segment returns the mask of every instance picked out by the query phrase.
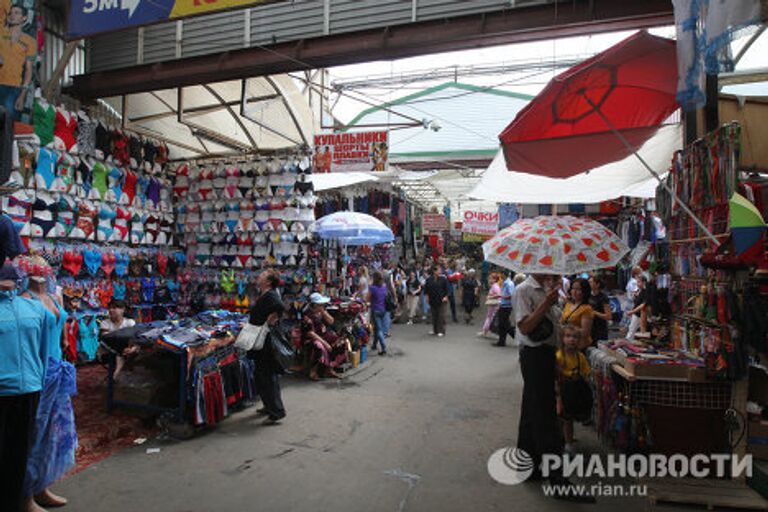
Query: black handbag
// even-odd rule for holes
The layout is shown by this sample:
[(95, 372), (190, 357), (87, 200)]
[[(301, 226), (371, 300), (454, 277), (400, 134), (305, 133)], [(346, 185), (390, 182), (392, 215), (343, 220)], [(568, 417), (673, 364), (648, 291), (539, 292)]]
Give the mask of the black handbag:
[(529, 332), (527, 336), (531, 341), (536, 342), (541, 342), (551, 337), (554, 331), (554, 324), (549, 318), (545, 316), (541, 320), (532, 331)]
[(295, 351), (290, 341), (280, 326), (270, 327), (268, 341), (271, 345), (274, 359), (283, 370), (289, 370), (295, 363)]
[(396, 311), (397, 307), (393, 297), (391, 293), (387, 292), (385, 299), (385, 307), (386, 311), (391, 313), (395, 311)]

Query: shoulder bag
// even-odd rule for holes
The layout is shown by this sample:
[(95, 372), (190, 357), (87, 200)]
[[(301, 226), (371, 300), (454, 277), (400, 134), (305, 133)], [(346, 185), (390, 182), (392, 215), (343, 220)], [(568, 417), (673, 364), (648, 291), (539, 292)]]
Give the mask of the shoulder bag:
[(242, 328), (234, 344), (236, 347), (246, 351), (257, 351), (263, 348), (269, 329), (266, 323), (260, 326), (247, 323)]

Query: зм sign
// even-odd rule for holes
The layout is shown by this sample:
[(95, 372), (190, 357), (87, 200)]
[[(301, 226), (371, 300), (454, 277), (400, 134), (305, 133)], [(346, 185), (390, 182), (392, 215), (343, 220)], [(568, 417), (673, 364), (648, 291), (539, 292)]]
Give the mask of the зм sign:
[(113, 31), (191, 16), (230, 9), (273, 3), (281, 0), (71, 0), (69, 12), (67, 37), (71, 39), (86, 37), (99, 33)]

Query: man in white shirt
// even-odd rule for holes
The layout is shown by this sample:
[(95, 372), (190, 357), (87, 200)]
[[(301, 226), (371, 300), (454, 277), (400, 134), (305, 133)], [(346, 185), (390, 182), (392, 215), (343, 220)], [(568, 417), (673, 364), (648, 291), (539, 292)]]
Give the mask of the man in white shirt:
[[(513, 301), (517, 324), (516, 339), (520, 347), (520, 366), (524, 383), (518, 439), (518, 448), (529, 454), (533, 460), (536, 470), (535, 476), (541, 477), (539, 466), (545, 454), (562, 454), (563, 440), (559, 427), (556, 405), (556, 362), (555, 353), (558, 340), (557, 326), (559, 317), (554, 307), (558, 300), (561, 282), (558, 276), (539, 274), (533, 274), (520, 284), (515, 291)], [(564, 480), (561, 475), (550, 475), (550, 482), (554, 484)]]

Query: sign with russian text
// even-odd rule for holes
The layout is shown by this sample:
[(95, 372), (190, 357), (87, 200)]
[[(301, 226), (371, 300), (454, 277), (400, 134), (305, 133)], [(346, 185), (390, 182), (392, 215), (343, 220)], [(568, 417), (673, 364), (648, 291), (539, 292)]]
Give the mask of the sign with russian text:
[(441, 214), (426, 213), (422, 215), (421, 221), (422, 223), (422, 232), (424, 233), (441, 231), (445, 231), (449, 229), (447, 220), (445, 216)]
[(491, 237), (497, 232), (499, 216), (498, 212), (486, 212), (480, 211), (468, 210), (464, 212), (462, 228), (462, 233), (468, 233)]
[(339, 133), (315, 135), (314, 140), (314, 172), (319, 173), (342, 172), (380, 172), (386, 170), (388, 157), (388, 131), (370, 131), (369, 132)]
[(113, 31), (219, 11), (260, 5), (284, 0), (71, 0), (69, 12), (67, 38), (72, 39), (82, 38), (100, 33)]

